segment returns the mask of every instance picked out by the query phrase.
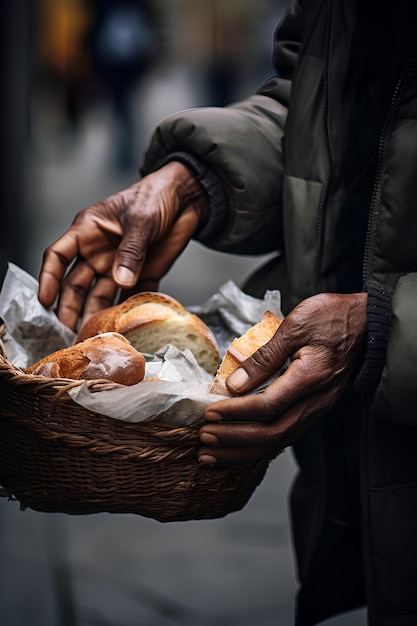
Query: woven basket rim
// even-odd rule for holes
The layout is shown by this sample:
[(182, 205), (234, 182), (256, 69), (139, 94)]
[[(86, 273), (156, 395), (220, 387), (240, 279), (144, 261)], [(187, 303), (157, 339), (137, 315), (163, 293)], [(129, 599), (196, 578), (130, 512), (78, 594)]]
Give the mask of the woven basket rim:
[(58, 512), (70, 514), (87, 514), (104, 512), (137, 514), (163, 522), (218, 518), (243, 508), (262, 479), (271, 459), (252, 462), (240, 467), (224, 466), (208, 467), (198, 462), (199, 434), (200, 425), (179, 425), (155, 419), (138, 422), (129, 422), (90, 411), (75, 402), (69, 393), (70, 389), (87, 384), (93, 392), (125, 386), (99, 379), (90, 381), (48, 377), (26, 373), (24, 369), (13, 365), (5, 356), (2, 339), (5, 327), (0, 326), (0, 427), (1, 431), (0, 444), (0, 496), (18, 500), (21, 507), (46, 512)]
[(87, 409), (73, 400), (72, 396), (68, 392), (72, 389), (83, 385), (93, 392), (105, 391), (115, 389), (122, 389), (126, 386), (105, 379), (83, 380), (76, 380), (65, 378), (52, 378), (41, 375), (29, 374), (25, 372), (23, 368), (18, 367), (9, 362), (8, 359), (0, 355), (0, 380), (6, 376), (10, 385), (23, 386), (27, 385), (33, 388), (34, 392), (50, 398), (52, 406), (59, 402), (63, 402), (71, 404), (79, 410), (111, 421), (111, 423), (138, 428), (146, 425), (147, 429), (151, 423), (158, 430), (164, 430), (171, 431), (178, 434), (183, 433), (190, 433), (200, 427), (197, 425), (188, 425), (180, 426), (167, 421), (156, 419), (151, 419), (137, 422), (122, 420)]

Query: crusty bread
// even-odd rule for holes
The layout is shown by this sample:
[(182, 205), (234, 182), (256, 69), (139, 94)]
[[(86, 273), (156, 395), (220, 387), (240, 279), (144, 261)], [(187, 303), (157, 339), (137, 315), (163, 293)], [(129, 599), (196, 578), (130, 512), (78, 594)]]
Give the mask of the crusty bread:
[(225, 383), (228, 376), (239, 367), (239, 365), (253, 354), (257, 349), (265, 344), (272, 338), (282, 321), (282, 320), (270, 311), (266, 311), (261, 321), (248, 329), (244, 335), (233, 340), (228, 349), (219, 367), (210, 389), (210, 393), (232, 396)]
[(114, 331), (124, 335), (139, 352), (152, 354), (167, 344), (173, 344), (180, 350), (189, 349), (194, 355), (200, 366), (214, 375), (220, 362), (220, 358), (216, 340), (211, 330), (197, 315), (191, 313), (171, 296), (157, 292), (142, 292), (132, 296), (120, 304), (101, 310), (88, 319), (81, 327), (75, 341), (81, 341), (91, 336), (104, 332)]
[(132, 385), (142, 381), (145, 373), (145, 357), (133, 347), (127, 339), (118, 333), (109, 332), (94, 336), (67, 348), (54, 352), (31, 366), (25, 371), (29, 374), (41, 375), (52, 378), (67, 378), (77, 380), (83, 379), (88, 380), (103, 379), (126, 385)]

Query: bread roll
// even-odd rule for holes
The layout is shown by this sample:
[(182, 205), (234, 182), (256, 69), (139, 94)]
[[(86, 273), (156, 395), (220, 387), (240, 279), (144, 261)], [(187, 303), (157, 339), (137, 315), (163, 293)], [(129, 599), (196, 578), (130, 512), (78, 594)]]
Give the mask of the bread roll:
[(34, 364), (25, 371), (29, 373), (54, 378), (66, 378), (78, 380), (83, 379), (87, 380), (104, 379), (117, 383), (127, 385), (132, 385), (142, 381), (145, 374), (145, 357), (133, 347), (126, 338), (117, 333), (110, 332), (97, 335), (67, 348), (55, 352)]
[(80, 341), (99, 333), (113, 331), (124, 335), (139, 352), (152, 354), (167, 344), (172, 344), (180, 350), (190, 349), (200, 366), (214, 375), (220, 362), (220, 358), (216, 340), (212, 332), (202, 319), (190, 312), (171, 296), (157, 292), (142, 292), (132, 296), (120, 304), (101, 310), (88, 319), (81, 327), (75, 341)]
[(257, 349), (265, 344), (272, 338), (282, 321), (282, 320), (270, 311), (266, 311), (261, 321), (253, 326), (242, 336), (233, 340), (228, 349), (219, 367), (210, 389), (210, 393), (232, 396), (225, 383), (228, 376), (239, 367), (239, 365), (253, 354)]

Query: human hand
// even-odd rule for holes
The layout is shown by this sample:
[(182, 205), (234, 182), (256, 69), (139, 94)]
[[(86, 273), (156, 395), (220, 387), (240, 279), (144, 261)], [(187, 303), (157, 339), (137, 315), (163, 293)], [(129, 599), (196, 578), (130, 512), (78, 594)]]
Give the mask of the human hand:
[(365, 344), (367, 316), (366, 307), (367, 295), (363, 293), (345, 295), (337, 294), (319, 294), (303, 301), (284, 319), (273, 338), (250, 357), (225, 382), (233, 394), (247, 394), (280, 370), (289, 358), (291, 362), (286, 371), (259, 394), (242, 395), (214, 403), (208, 406), (205, 413), (206, 423), (200, 430), (200, 439), (203, 445), (199, 453), (201, 463), (240, 463), (261, 458), (272, 458), (280, 450), (296, 442), (317, 417), (329, 410), (342, 395), (354, 375)]
[(102, 201), (79, 212), (66, 232), (45, 251), (39, 279), (39, 301), (49, 308), (59, 294), (57, 314), (61, 321), (73, 330), (81, 317), (85, 320), (98, 310), (113, 304), (117, 289), (126, 290), (128, 296), (134, 290), (157, 290), (159, 281), (186, 246), (201, 220), (205, 217), (208, 209), (208, 202), (203, 190), (189, 169), (179, 162), (170, 162), (157, 171), (148, 175), (128, 188)]

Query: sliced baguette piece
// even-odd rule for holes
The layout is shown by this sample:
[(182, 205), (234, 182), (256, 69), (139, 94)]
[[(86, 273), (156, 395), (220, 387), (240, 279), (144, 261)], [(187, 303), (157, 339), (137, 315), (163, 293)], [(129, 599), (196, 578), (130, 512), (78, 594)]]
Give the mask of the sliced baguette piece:
[(219, 350), (213, 333), (203, 320), (196, 315), (189, 312), (185, 307), (172, 297), (159, 292), (142, 292), (132, 296), (125, 301), (119, 304), (100, 311), (88, 319), (81, 327), (75, 341), (81, 341), (88, 337), (104, 332), (115, 331), (126, 337), (135, 348), (142, 353), (154, 354), (159, 349), (168, 344), (172, 344), (180, 350), (190, 349), (200, 366), (214, 376), (217, 370), (220, 360)]
[(222, 395), (232, 396), (225, 382), (228, 376), (235, 370), (260, 347), (266, 344), (273, 336), (283, 320), (270, 311), (266, 311), (261, 321), (249, 328), (245, 334), (233, 340), (228, 349), (218, 369), (215, 377), (210, 389), (210, 393)]
[(142, 381), (145, 374), (145, 357), (133, 347), (126, 338), (117, 333), (107, 332), (92, 337), (66, 348), (57, 351), (47, 356), (26, 369), (26, 373), (45, 376), (51, 378), (65, 378), (77, 380), (91, 380), (102, 379), (125, 385), (132, 385)]

